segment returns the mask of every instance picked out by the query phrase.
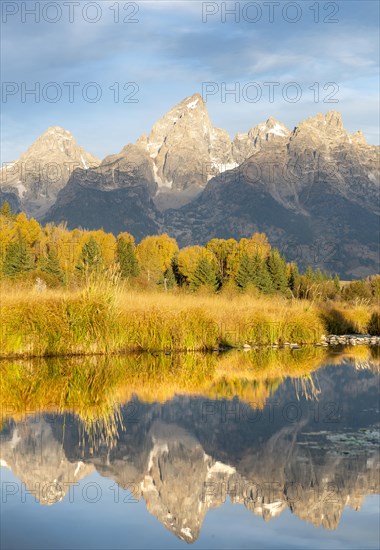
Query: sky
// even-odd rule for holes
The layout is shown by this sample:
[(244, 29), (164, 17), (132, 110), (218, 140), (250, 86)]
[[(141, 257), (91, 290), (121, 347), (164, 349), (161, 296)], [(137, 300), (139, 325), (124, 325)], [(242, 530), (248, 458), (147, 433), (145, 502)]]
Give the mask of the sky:
[(292, 128), (302, 120), (319, 112), (341, 111), (346, 129), (351, 132), (361, 129), (370, 144), (379, 144), (379, 5), (378, 1), (336, 1), (213, 2), (186, 0), (128, 2), (111, 0), (87, 1), (1, 1), (1, 33), (2, 88), (1, 99), (1, 162), (16, 160), (48, 126), (61, 126), (73, 133), (79, 144), (99, 158), (118, 152), (128, 143), (134, 142), (143, 132), (149, 133), (154, 123), (175, 104), (196, 92), (203, 95), (214, 126), (226, 129), (232, 138), (272, 116)]

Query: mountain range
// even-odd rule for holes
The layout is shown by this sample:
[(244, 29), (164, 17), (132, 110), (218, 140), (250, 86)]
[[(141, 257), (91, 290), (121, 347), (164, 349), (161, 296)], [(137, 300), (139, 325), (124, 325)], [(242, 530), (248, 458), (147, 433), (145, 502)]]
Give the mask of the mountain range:
[(0, 201), (8, 200), (15, 209), (19, 208), (43, 222), (67, 222), (69, 228), (102, 229), (116, 233), (129, 230), (138, 241), (147, 235), (166, 232), (177, 239), (180, 246), (203, 244), (212, 238), (240, 238), (249, 236), (256, 231), (265, 232), (271, 242), (282, 250), (289, 260), (297, 260), (301, 266), (314, 265), (348, 278), (363, 277), (379, 271), (379, 146), (368, 145), (361, 131), (350, 134), (344, 127), (340, 113), (333, 111), (308, 118), (291, 130), (277, 120), (270, 118), (231, 140), (227, 131), (213, 126), (204, 101), (198, 93), (184, 99), (155, 123), (149, 135), (142, 134), (135, 144), (128, 144), (119, 153), (110, 155), (100, 161), (80, 147), (70, 133), (59, 127), (51, 127), (15, 162), (6, 164), (2, 169)]

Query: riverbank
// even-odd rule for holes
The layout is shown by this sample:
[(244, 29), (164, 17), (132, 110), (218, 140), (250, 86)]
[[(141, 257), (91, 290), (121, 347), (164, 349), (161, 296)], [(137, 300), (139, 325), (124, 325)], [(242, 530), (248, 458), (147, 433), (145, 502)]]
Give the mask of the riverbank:
[(221, 295), (137, 291), (103, 285), (88, 287), (78, 291), (49, 290), (39, 293), (35, 290), (8, 289), (1, 292), (0, 324), (1, 328), (0, 357), (35, 357), (69, 355), (116, 354), (134, 351), (208, 351), (218, 349), (263, 346), (277, 346), (315, 344), (323, 342), (323, 337), (334, 329), (334, 334), (360, 333), (375, 336), (380, 334), (378, 309), (372, 305), (351, 305), (341, 303), (319, 304), (304, 300), (291, 300), (276, 296), (264, 297), (237, 294), (229, 296)]

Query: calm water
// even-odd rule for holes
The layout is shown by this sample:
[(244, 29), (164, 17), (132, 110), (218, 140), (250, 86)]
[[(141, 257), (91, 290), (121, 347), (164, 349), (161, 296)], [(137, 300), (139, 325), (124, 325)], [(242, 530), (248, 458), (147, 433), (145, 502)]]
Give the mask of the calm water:
[(282, 354), (263, 358), (244, 354), (219, 357), (182, 358), (179, 365), (173, 357), (116, 358), (105, 363), (96, 358), (82, 365), (81, 361), (2, 363), (3, 423), (1, 433), (1, 549), (183, 548), (191, 544), (199, 548), (310, 548), (379, 548), (379, 360), (373, 356), (323, 355), (318, 356)]

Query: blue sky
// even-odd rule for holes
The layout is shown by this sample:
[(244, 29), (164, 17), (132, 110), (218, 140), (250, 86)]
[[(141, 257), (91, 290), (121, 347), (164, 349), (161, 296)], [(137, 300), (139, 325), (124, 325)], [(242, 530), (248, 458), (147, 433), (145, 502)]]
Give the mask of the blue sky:
[[(204, 91), (204, 83), (212, 82), (216, 93), (207, 98), (208, 111), (215, 126), (225, 128), (232, 137), (273, 116), (292, 128), (303, 118), (333, 109), (341, 112), (348, 131), (362, 130), (370, 143), (378, 143), (379, 47), (379, 5), (377, 1), (318, 2), (318, 12), (314, 1), (240, 2), (162, 1), (125, 2), (112, 0), (65, 2), (6, 2), (2, 2), (2, 50), (1, 161), (15, 160), (48, 126), (59, 125), (71, 131), (81, 145), (100, 158), (118, 151), (126, 144), (134, 141), (144, 132), (149, 132), (154, 122), (172, 106), (192, 93)], [(40, 86), (40, 102), (32, 95), (22, 96), (22, 88), (33, 88), (37, 82)], [(251, 102), (253, 91), (246, 86), (254, 82), (263, 95), (257, 102)], [(288, 102), (283, 96), (287, 89), (291, 99), (296, 92), (301, 95), (298, 101)], [(101, 90), (101, 98), (95, 103), (82, 98), (87, 91), (90, 100)], [(223, 102), (222, 89), (237, 89), (236, 95), (227, 95)], [(269, 85), (264, 83), (275, 83), (273, 101), (269, 101)], [(40, 19), (25, 13), (25, 9), (36, 8)], [(75, 82), (73, 102), (69, 101), (69, 84)], [(135, 102), (124, 103), (123, 99), (134, 91)], [(46, 101), (60, 92), (63, 96), (56, 102)], [(115, 91), (120, 86), (120, 100), (115, 102)], [(234, 6), (237, 15), (223, 13)], [(124, 92), (122, 87), (129, 82), (135, 83)], [(118, 6), (120, 22), (115, 22)], [(94, 81), (97, 87), (85, 86)], [(328, 104), (329, 97), (338, 101)]]

